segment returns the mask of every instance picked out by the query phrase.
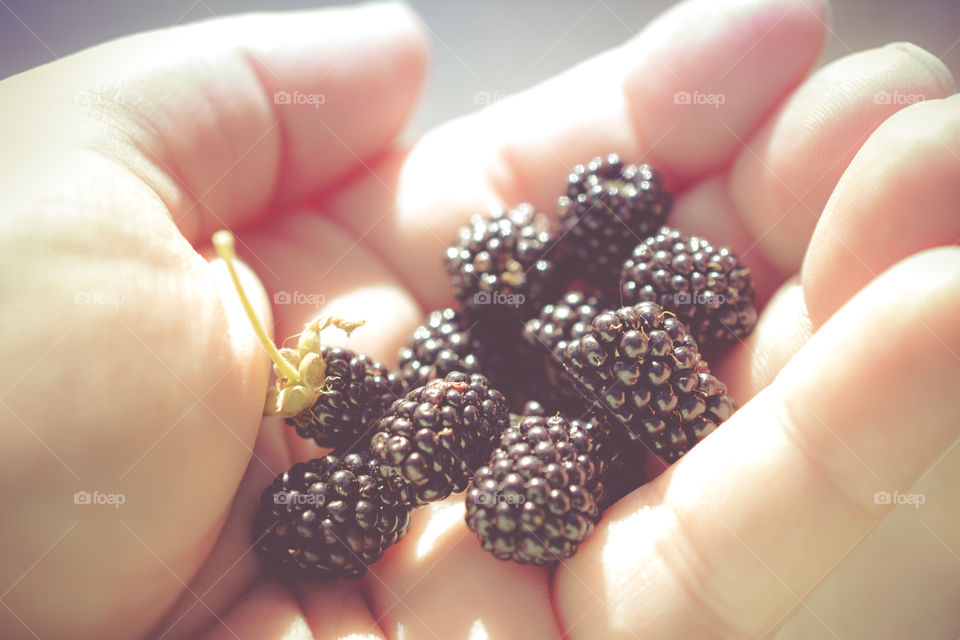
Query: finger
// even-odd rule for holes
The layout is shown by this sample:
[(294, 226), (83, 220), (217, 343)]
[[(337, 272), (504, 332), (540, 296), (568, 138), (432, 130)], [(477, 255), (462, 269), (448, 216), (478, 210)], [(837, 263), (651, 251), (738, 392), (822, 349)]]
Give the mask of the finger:
[(179, 638), (194, 637), (202, 630), (210, 628), (251, 586), (263, 569), (254, 548), (256, 541), (251, 539), (251, 533), (263, 490), (280, 473), (290, 468), (291, 463), (280, 421), (267, 418), (259, 433), (252, 457), (232, 502), (233, 506), (216, 542), (206, 555), (206, 560), (179, 599), (155, 626), (149, 637), (160, 638)]
[(822, 210), (841, 176), (867, 137), (886, 119), (910, 101), (942, 98), (952, 93), (955, 86), (949, 71), (939, 59), (910, 43), (895, 43), (882, 48), (853, 54), (824, 67), (804, 82), (750, 140), (737, 159), (730, 177), (730, 194), (751, 237), (762, 240), (757, 248), (767, 256), (783, 278), (799, 270), (807, 244)]
[(206, 640), (314, 640), (314, 636), (296, 599), (288, 587), (272, 581), (256, 586), (206, 633), (201, 637)]
[[(411, 11), (394, 3), (340, 9), (231, 17), (124, 38), (83, 52), (1, 84), (7, 108), (17, 117), (5, 118), (12, 139), (22, 141), (20, 152), (28, 157), (48, 158), (52, 149), (71, 147), (114, 159), (157, 193), (189, 240), (205, 242), (215, 228), (246, 223), (276, 201), (294, 200), (306, 193), (333, 186), (354, 167), (389, 146), (406, 121), (422, 84), (426, 53), (423, 35)], [(28, 163), (32, 170), (50, 163)]]
[[(824, 46), (825, 19), (822, 5), (815, 1), (757, 0), (717, 3), (700, 0), (680, 5), (653, 23), (631, 42), (588, 61), (532, 89), (428, 133), (405, 157), (393, 157), (332, 205), (333, 213), (356, 233), (367, 232), (366, 241), (401, 271), (420, 298), (442, 305), (445, 288), (436, 249), (448, 243), (470, 214), (496, 205), (530, 201), (542, 210), (552, 212), (572, 166), (593, 156), (616, 151), (632, 161), (642, 159), (664, 169), (674, 188), (730, 161), (743, 138), (759, 126), (763, 118), (806, 73)], [(724, 104), (679, 104), (674, 95), (683, 91), (700, 96), (725, 96)], [(391, 202), (397, 205), (387, 220), (374, 225), (380, 215)]]
[(545, 569), (499, 561), (481, 548), (474, 534), (468, 530), (464, 521), (464, 503), (461, 496), (415, 511), (411, 530), (397, 546), (388, 550), (383, 560), (370, 568), (365, 587), (374, 614), (388, 637), (432, 638), (495, 638), (499, 639), (560, 638), (550, 601), (547, 573)]
[[(690, 637), (707, 633), (718, 636), (753, 637), (773, 632), (891, 508), (874, 502), (875, 491), (897, 489), (905, 492), (958, 438), (956, 389), (960, 379), (960, 326), (953, 320), (960, 311), (960, 249), (938, 249), (908, 258), (873, 281), (831, 318), (769, 386), (663, 476), (618, 504), (568, 567), (558, 572), (554, 587), (560, 616), (566, 623), (583, 615), (588, 621), (576, 627), (581, 637), (628, 637), (648, 621), (658, 637)], [(923, 291), (923, 302), (903, 308), (890, 293), (909, 285)]]
[(883, 123), (864, 145), (844, 175), (827, 205), (804, 262), (802, 274), (807, 305), (815, 325), (822, 323), (855, 292), (878, 273), (910, 254), (935, 246), (957, 243), (960, 238), (960, 218), (957, 214), (960, 201), (960, 109), (960, 95), (948, 99), (924, 102), (910, 106)]
[(366, 602), (360, 585), (354, 582), (341, 580), (336, 582), (302, 581), (297, 584), (296, 592), (313, 635), (312, 638), (321, 639), (381, 640), (387, 637), (382, 631), (378, 620), (374, 618)]

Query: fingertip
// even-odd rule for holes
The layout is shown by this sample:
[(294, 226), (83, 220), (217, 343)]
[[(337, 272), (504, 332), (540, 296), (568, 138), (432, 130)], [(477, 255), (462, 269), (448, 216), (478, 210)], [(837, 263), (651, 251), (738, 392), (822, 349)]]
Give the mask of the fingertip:
[(948, 67), (944, 64), (942, 60), (930, 52), (910, 42), (903, 41), (891, 43), (887, 46), (903, 52), (907, 54), (925, 67), (936, 79), (940, 84), (944, 96), (949, 96), (956, 92), (957, 86), (954, 78)]

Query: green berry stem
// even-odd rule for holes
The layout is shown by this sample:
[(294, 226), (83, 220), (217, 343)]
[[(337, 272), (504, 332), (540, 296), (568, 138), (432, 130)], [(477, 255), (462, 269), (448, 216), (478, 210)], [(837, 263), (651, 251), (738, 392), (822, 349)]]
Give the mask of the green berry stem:
[(226, 265), (245, 312), (258, 338), (272, 360), (287, 379), (294, 384), (300, 383), (301, 378), (296, 368), (292, 366), (290, 362), (281, 355), (258, 318), (241, 284), (235, 265), (236, 256), (234, 235), (226, 230), (219, 230), (212, 235), (212, 243), (218, 255)]

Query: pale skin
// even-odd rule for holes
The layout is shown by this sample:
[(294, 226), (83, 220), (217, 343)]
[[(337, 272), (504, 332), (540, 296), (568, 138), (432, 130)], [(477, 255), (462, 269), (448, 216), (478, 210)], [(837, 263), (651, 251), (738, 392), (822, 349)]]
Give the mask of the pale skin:
[[(823, 7), (815, 1), (701, 2), (682, 3), (623, 45), (528, 91), (438, 128), (412, 144), (397, 140), (422, 88), (428, 60), (423, 29), (405, 8), (383, 7), (236, 18), (139, 35), (77, 54), (0, 83), (0, 157), (2, 342), (0, 460), (0, 637), (331, 638), (554, 638), (813, 637), (957, 637), (960, 590), (960, 446), (960, 248), (960, 106), (949, 70), (931, 54), (905, 43), (856, 53), (814, 70), (828, 34)], [(224, 226), (236, 233), (242, 281), (259, 316), (281, 341), (318, 313), (367, 320), (347, 344), (388, 364), (426, 312), (451, 303), (440, 262), (443, 247), (472, 212), (528, 200), (549, 213), (571, 165), (610, 151), (659, 167), (677, 197), (671, 224), (733, 247), (753, 270), (764, 312), (753, 335), (713, 365), (742, 409), (680, 462), (614, 506), (578, 554), (551, 571), (498, 562), (480, 548), (463, 523), (459, 498), (416, 512), (412, 532), (359, 582), (284, 583), (264, 576), (249, 536), (259, 493), (276, 473), (322, 452), (275, 419), (260, 419), (271, 370), (222, 263), (214, 258), (209, 235)], [(124, 505), (74, 505), (72, 495), (81, 490), (124, 494)], [(324, 304), (270, 305), (277, 291), (322, 293)], [(921, 507), (875, 503), (878, 491), (925, 496)], [(322, 104), (274, 104), (277, 91), (325, 96)], [(725, 96), (724, 104), (678, 104), (678, 91)]]

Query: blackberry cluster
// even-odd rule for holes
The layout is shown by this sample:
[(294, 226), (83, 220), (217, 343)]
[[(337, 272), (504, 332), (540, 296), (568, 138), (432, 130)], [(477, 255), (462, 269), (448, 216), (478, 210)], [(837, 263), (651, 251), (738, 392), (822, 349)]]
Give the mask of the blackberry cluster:
[(399, 375), (405, 392), (421, 386), (433, 379), (442, 378), (452, 371), (460, 371), (466, 373), (481, 373), (480, 355), (484, 347), (473, 334), (472, 328), (476, 325), (463, 315), (450, 308), (432, 311), (425, 324), (418, 327), (408, 343), (399, 353)]
[(350, 449), (367, 440), (376, 421), (385, 414), (390, 405), (403, 394), (402, 384), (398, 377), (381, 364), (362, 354), (357, 354), (350, 350), (336, 347), (319, 346), (319, 355), (325, 361), (324, 388), (309, 409), (286, 419), (287, 423), (296, 428), (297, 434), (304, 438), (312, 438), (321, 446), (342, 449)]
[(726, 346), (747, 337), (756, 322), (757, 314), (754, 304), (755, 295), (749, 268), (742, 265), (738, 257), (728, 248), (715, 249), (707, 240), (696, 236), (688, 236), (668, 227), (662, 227), (655, 235), (636, 246), (631, 257), (624, 263), (621, 275), (621, 292), (625, 305), (650, 300), (677, 315), (700, 345), (713, 348)]
[(550, 417), (526, 416), (503, 433), (488, 463), (476, 471), (466, 497), (466, 523), (479, 539), (483, 547), (499, 559), (525, 564), (546, 565), (574, 554), (580, 544), (589, 537), (599, 517), (598, 495), (602, 492), (591, 439), (583, 429), (558, 416)]
[(625, 165), (617, 155), (612, 154), (604, 158), (595, 158), (586, 165), (578, 165), (569, 176), (566, 195), (558, 199), (558, 213), (560, 220), (560, 237), (564, 238), (564, 246), (579, 272), (592, 283), (605, 287), (615, 282), (622, 264), (636, 244), (653, 233), (665, 220), (672, 206), (672, 196), (663, 188), (661, 176), (648, 165)]
[(558, 275), (558, 266), (551, 254), (554, 242), (547, 217), (527, 203), (508, 211), (499, 211), (487, 216), (474, 216), (468, 225), (460, 228), (455, 245), (447, 249), (445, 267), (451, 277), (453, 293), (463, 308), (478, 316), (513, 318), (525, 316), (527, 309), (535, 310), (559, 291), (562, 284)]
[(727, 418), (734, 411), (734, 402), (726, 393), (726, 387), (711, 374), (707, 365), (701, 358), (695, 341), (675, 315), (650, 302), (601, 313), (593, 320), (590, 332), (568, 344), (564, 356), (564, 365), (583, 397), (600, 410), (608, 426), (621, 424), (631, 437), (641, 442), (651, 451), (669, 462), (675, 461)]
[(452, 372), (443, 379), (437, 379), (411, 391), (391, 406), (387, 414), (377, 424), (371, 443), (372, 454), (380, 463), (380, 471), (387, 478), (394, 478), (408, 497), (406, 502), (412, 507), (443, 499), (455, 492), (463, 491), (476, 468), (485, 461), (498, 438), (508, 425), (508, 412), (506, 400), (500, 392), (491, 387), (484, 375)]
[(334, 454), (295, 465), (288, 471), (277, 476), (262, 494), (253, 534), (257, 550), (278, 570), (298, 577), (359, 578), (365, 574), (368, 566), (379, 559), (386, 548), (394, 544), (407, 532), (410, 522), (410, 509), (402, 504), (400, 492), (389, 480), (384, 478), (371, 454), (365, 451), (339, 456)]

